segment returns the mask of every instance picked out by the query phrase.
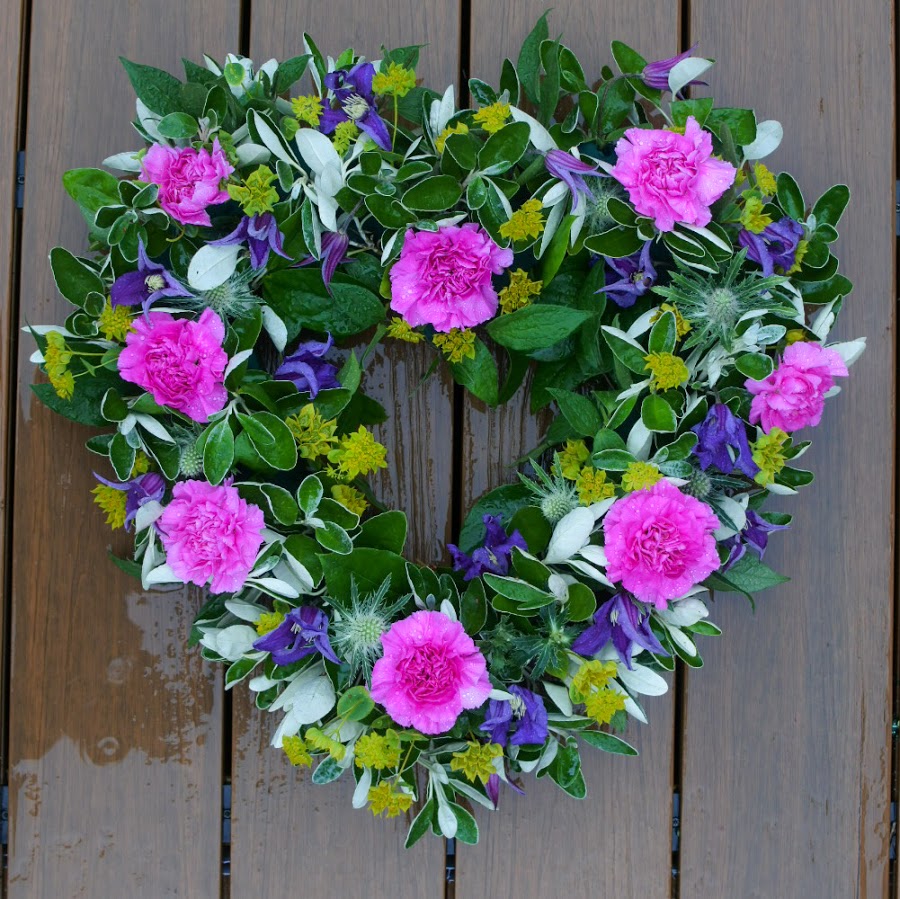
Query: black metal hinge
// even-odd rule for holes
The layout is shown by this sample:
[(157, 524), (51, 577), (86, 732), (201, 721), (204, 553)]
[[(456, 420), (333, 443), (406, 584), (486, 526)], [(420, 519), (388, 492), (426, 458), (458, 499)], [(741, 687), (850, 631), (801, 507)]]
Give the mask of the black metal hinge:
[(232, 789), (230, 784), (225, 784), (222, 788), (222, 849), (221, 853), (222, 865), (222, 877), (230, 877), (231, 847), (231, 822), (232, 800)]
[(17, 151), (16, 161), (15, 204), (15, 208), (19, 210), (23, 209), (24, 205), (25, 167), (25, 150)]
[(456, 879), (456, 864), (455, 839), (448, 839), (446, 843), (445, 868), (445, 882), (448, 884), (454, 884)]
[(3, 785), (0, 789), (0, 856), (2, 856), (2, 870), (7, 870), (8, 864), (9, 820), (9, 790), (7, 785)]
[(672, 819), (672, 877), (677, 878), (679, 873), (680, 833), (680, 793), (676, 790), (673, 794)]
[(889, 861), (895, 861), (897, 857), (897, 837), (896, 833), (897, 817), (897, 802), (891, 802), (890, 807), (890, 828)]

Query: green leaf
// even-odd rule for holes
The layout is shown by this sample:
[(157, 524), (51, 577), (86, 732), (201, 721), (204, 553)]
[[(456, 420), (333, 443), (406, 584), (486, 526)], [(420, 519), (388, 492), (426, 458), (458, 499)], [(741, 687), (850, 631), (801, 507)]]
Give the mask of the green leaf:
[(204, 475), (211, 484), (219, 484), (225, 478), (234, 460), (235, 440), (230, 425), (228, 415), (207, 429), (203, 452), (203, 467)]
[(126, 439), (121, 433), (116, 433), (110, 443), (109, 454), (111, 463), (120, 481), (127, 481), (130, 477), (136, 454), (135, 448), (129, 445)]
[(457, 203), (462, 195), (462, 189), (457, 179), (447, 175), (434, 175), (419, 182), (404, 192), (401, 198), (402, 205), (408, 209), (419, 212), (441, 212), (449, 209)]
[(77, 306), (83, 306), (89, 293), (105, 294), (106, 290), (103, 280), (97, 275), (95, 271), (63, 247), (54, 247), (50, 252), (50, 262), (53, 276), (59, 291), (67, 300)]
[(402, 553), (406, 541), (408, 525), (406, 514), (399, 510), (391, 510), (370, 518), (362, 524), (361, 531), (355, 541), (355, 546), (387, 550), (398, 554)]
[(321, 333), (329, 332), (337, 339), (354, 335), (380, 322), (384, 316), (384, 307), (380, 298), (366, 288), (340, 274), (336, 274), (332, 280), (330, 293), (322, 281), (321, 271), (317, 269), (288, 268), (268, 274), (262, 281), (263, 294), (267, 303), (285, 323), (289, 341), (297, 337), (303, 327)]
[(234, 662), (227, 668), (225, 676), (225, 689), (230, 689), (250, 675), (259, 663), (259, 659), (245, 658), (241, 658)]
[(332, 521), (326, 521), (321, 527), (317, 527), (315, 531), (315, 537), (321, 546), (333, 553), (341, 555), (347, 555), (353, 551), (353, 542), (343, 527)]
[(296, 442), (290, 430), (278, 416), (268, 412), (258, 412), (250, 416), (240, 413), (237, 416), (255, 449), (266, 463), (277, 470), (290, 471), (297, 465), (297, 449)]
[(242, 498), (260, 508), (277, 522), (286, 526), (294, 525), (298, 516), (298, 506), (288, 490), (275, 484), (267, 483), (241, 482), (236, 485)]
[(363, 721), (376, 706), (365, 686), (353, 686), (343, 694), (337, 704), (337, 713), (342, 719), (352, 721)]
[(778, 585), (786, 582), (790, 579), (779, 574), (760, 561), (753, 553), (747, 553), (726, 572), (716, 572), (709, 576), (703, 584), (713, 590), (742, 593), (752, 600), (752, 594)]
[(303, 75), (311, 58), (311, 54), (304, 54), (287, 59), (279, 64), (275, 74), (274, 83), (274, 94), (281, 94), (289, 90)]
[(498, 593), (528, 608), (538, 608), (555, 601), (555, 597), (546, 591), (536, 588), (525, 582), (517, 579), (504, 577), (486, 572), (483, 576), (484, 581)]
[(436, 814), (437, 806), (434, 798), (431, 798), (422, 808), (410, 825), (405, 842), (405, 848), (409, 849), (425, 835), (428, 831)]
[(521, 579), (534, 586), (542, 589), (546, 588), (549, 578), (552, 573), (551, 569), (535, 558), (522, 552), (518, 547), (513, 547), (512, 554), (512, 563), (515, 574)]
[(850, 199), (850, 191), (846, 185), (840, 184), (830, 188), (818, 199), (813, 208), (813, 214), (816, 219), (817, 225), (825, 224), (836, 227)]
[(536, 506), (524, 506), (516, 511), (512, 516), (507, 530), (510, 534), (517, 529), (524, 539), (530, 552), (535, 555), (542, 553), (547, 549), (552, 533), (552, 527)]
[(605, 752), (630, 756), (636, 756), (639, 754), (637, 750), (627, 742), (616, 736), (605, 732), (592, 730), (585, 730), (580, 732), (580, 737), (588, 744)]
[(549, 387), (548, 391), (557, 403), (562, 414), (575, 433), (582, 436), (591, 437), (602, 428), (603, 424), (599, 411), (592, 401), (587, 397), (570, 391)]
[(772, 373), (774, 366), (773, 360), (769, 357), (762, 354), (748, 353), (742, 355), (735, 360), (735, 368), (746, 377), (758, 381), (762, 381)]
[(316, 585), (321, 581), (323, 574), (322, 566), (319, 557), (320, 547), (312, 538), (299, 534), (292, 534), (285, 540), (284, 549), (307, 569)]
[(470, 172), (477, 166), (477, 145), (474, 139), (468, 134), (451, 134), (445, 141), (444, 150), (452, 156), (454, 160), (464, 172)]
[(366, 207), (383, 227), (390, 229), (399, 229), (414, 221), (415, 216), (404, 208), (398, 200), (377, 194), (366, 196), (365, 203)]
[(465, 357), (460, 363), (452, 363), (450, 367), (455, 381), (466, 389), (473, 395), (487, 404), (493, 406), (498, 405), (499, 385), (499, 377), (495, 359), (482, 341), (476, 337), (474, 344), (475, 352), (475, 358)]
[(645, 360), (646, 352), (623, 332), (610, 326), (603, 326), (601, 330), (606, 341), (613, 353), (626, 368), (640, 375), (647, 376), (647, 364)]
[(591, 316), (591, 312), (547, 304), (532, 304), (512, 313), (495, 318), (487, 325), (488, 334), (499, 344), (513, 350), (525, 352), (541, 349), (563, 339), (573, 332)]
[(479, 829), (475, 818), (467, 811), (456, 803), (450, 802), (449, 806), (457, 820), (457, 830), (455, 835), (455, 839), (462, 843), (473, 845), (477, 844), (479, 837)]
[(90, 168), (80, 168), (65, 172), (62, 179), (64, 188), (73, 200), (79, 205), (90, 222), (101, 207), (119, 204), (118, 181), (113, 175), (102, 170)]
[(688, 117), (693, 116), (702, 128), (713, 107), (713, 98), (690, 99), (671, 102), (671, 111), (674, 124), (678, 126), (684, 126)]
[(158, 124), (158, 130), (163, 136), (174, 139), (189, 139), (199, 132), (199, 125), (196, 119), (192, 116), (182, 112), (172, 112), (162, 118)]
[(480, 579), (474, 579), (469, 582), (467, 590), (462, 596), (460, 602), (460, 621), (468, 634), (475, 635), (485, 626), (487, 618), (487, 607), (484, 588)]
[(179, 111), (182, 83), (169, 73), (153, 67), (135, 63), (120, 56), (120, 61), (125, 69), (137, 97), (152, 111), (162, 116)]
[(50, 384), (34, 384), (30, 387), (41, 402), (53, 411), (79, 423), (94, 427), (108, 426), (108, 422), (102, 415), (100, 409), (103, 396), (111, 388), (118, 388), (123, 385), (117, 373), (110, 372), (104, 369), (99, 369), (89, 378), (76, 379), (74, 396), (68, 400), (60, 398)]
[(645, 427), (652, 432), (674, 433), (677, 428), (677, 421), (675, 413), (669, 404), (660, 396), (652, 394), (644, 399), (641, 408), (641, 419)]
[(340, 778), (346, 769), (340, 766), (338, 762), (329, 757), (319, 764), (312, 776), (312, 782), (318, 785), (322, 785), (330, 783)]
[(611, 51), (614, 59), (622, 74), (631, 75), (638, 75), (642, 73), (648, 62), (638, 53), (626, 44), (615, 39), (611, 44)]
[(566, 606), (571, 621), (586, 621), (592, 617), (597, 607), (596, 597), (592, 590), (583, 583), (577, 582), (569, 585), (568, 592), (568, 599)]
[(574, 740), (571, 744), (560, 747), (554, 760), (546, 771), (554, 782), (565, 792), (574, 798), (583, 799), (586, 795), (586, 787), (581, 769), (581, 761), (577, 745)]
[(606, 449), (592, 454), (592, 462), (595, 467), (603, 470), (612, 471), (625, 471), (635, 460), (634, 456), (625, 450), (617, 449)]
[(673, 353), (677, 337), (677, 330), (675, 316), (670, 312), (664, 312), (657, 320), (651, 329), (648, 344), (648, 353)]
[(351, 595), (351, 578), (356, 584), (361, 595), (378, 590), (387, 578), (391, 578), (387, 598), (394, 599), (405, 595), (409, 592), (406, 576), (406, 563), (402, 556), (384, 550), (362, 547), (356, 547), (350, 555), (319, 555), (325, 578), (328, 595), (339, 605), (348, 602)]
[(300, 509), (308, 516), (313, 516), (318, 508), (323, 496), (324, 490), (321, 482), (316, 475), (310, 475), (305, 478), (297, 489), (297, 498)]
[(716, 108), (710, 111), (705, 123), (707, 129), (711, 130), (722, 139), (725, 127), (729, 130), (734, 143), (740, 146), (746, 146), (752, 143), (756, 138), (757, 130), (756, 119), (752, 110), (735, 108)]
[(540, 83), (539, 92), (538, 119), (541, 123), (549, 126), (552, 120), (559, 101), (560, 90), (559, 41), (544, 41), (541, 45), (541, 58), (545, 74)]
[(526, 122), (516, 122), (507, 125), (490, 136), (481, 149), (478, 155), (478, 168), (482, 175), (496, 175), (505, 173), (521, 159), (529, 145), (530, 127)]
[(634, 228), (615, 227), (600, 234), (589, 236), (584, 242), (584, 246), (593, 253), (614, 258), (620, 258), (632, 255), (643, 247), (644, 242)]
[(548, 14), (546, 11), (538, 20), (534, 27), (524, 41), (519, 54), (516, 67), (521, 84), (528, 98), (534, 103), (539, 102), (541, 62), (540, 48), (543, 41), (549, 37), (549, 31), (546, 19)]
[(801, 190), (792, 176), (788, 173), (782, 172), (777, 177), (777, 196), (778, 202), (785, 214), (798, 221), (805, 219), (805, 202)]

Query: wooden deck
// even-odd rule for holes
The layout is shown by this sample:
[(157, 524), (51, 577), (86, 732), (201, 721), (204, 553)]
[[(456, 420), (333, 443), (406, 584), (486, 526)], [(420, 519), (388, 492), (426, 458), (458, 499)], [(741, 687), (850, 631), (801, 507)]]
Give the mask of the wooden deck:
[[(791, 504), (797, 526), (773, 542), (772, 562), (794, 581), (761, 597), (755, 617), (741, 599), (722, 597), (713, 611), (726, 636), (705, 644), (706, 671), (677, 674), (669, 695), (650, 702), (651, 727), (630, 731), (642, 753), (639, 760), (592, 754), (585, 761), (590, 798), (580, 805), (542, 781), (525, 800), (506, 795), (500, 811), (484, 822), (482, 843), (450, 856), (435, 838), (404, 852), (404, 823), (380, 822), (350, 808), (348, 787), (317, 788), (268, 747), (268, 723), (251, 708), (244, 689), (225, 697), (220, 674), (184, 645), (199, 595), (192, 590), (146, 593), (107, 561), (109, 533), (91, 502), (86, 434), (32, 401), (29, 341), (18, 339), (18, 324), (56, 322), (61, 312), (47, 261), (49, 247), (83, 240), (82, 222), (60, 186), (61, 172), (131, 147), (132, 92), (116, 61), (119, 55), (176, 71), (180, 58), (242, 50), (258, 60), (294, 55), (307, 30), (328, 53), (350, 45), (373, 56), (385, 44), (427, 43), (421, 75), (435, 84), (474, 74), (496, 79), (500, 54), (513, 55), (546, 0), (292, 0), (162, 0), (134, 5), (110, 0), (3, 0), (0, 13), (0, 365), (4, 377), (0, 413), (0, 591), (0, 774), (9, 791), (9, 835), (2, 889), (13, 899), (338, 896), (521, 899), (611, 897), (618, 899), (839, 899), (899, 896), (890, 855), (896, 775), (891, 727), (894, 701), (895, 239), (895, 3), (882, 0), (556, 0), (550, 23), (592, 71), (609, 61), (609, 40), (627, 40), (649, 57), (666, 57), (694, 43), (719, 61), (711, 76), (717, 99), (750, 105), (785, 124), (786, 138), (774, 164), (792, 170), (809, 195), (844, 180), (854, 193), (838, 252), (856, 287), (837, 328), (839, 340), (867, 334), (870, 346), (841, 397), (831, 405), (808, 460), (819, 481)], [(422, 366), (413, 352), (371, 373), (392, 418), (383, 432), (395, 464), (380, 489), (412, 515), (415, 555), (437, 560), (461, 505), (509, 476), (508, 462), (536, 438), (537, 423), (512, 409), (490, 413), (438, 378), (414, 394)], [(15, 159), (25, 150), (24, 208), (16, 208)]]

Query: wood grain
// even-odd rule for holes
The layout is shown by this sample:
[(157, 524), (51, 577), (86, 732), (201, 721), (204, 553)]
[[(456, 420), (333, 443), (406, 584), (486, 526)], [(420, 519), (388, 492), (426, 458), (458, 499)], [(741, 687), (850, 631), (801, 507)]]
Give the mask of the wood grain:
[(7, 769), (6, 748), (8, 689), (5, 660), (6, 644), (6, 627), (9, 599), (7, 587), (10, 560), (8, 556), (8, 527), (11, 515), (10, 474), (14, 404), (11, 382), (14, 375), (15, 361), (13, 357), (18, 325), (14, 300), (15, 280), (18, 263), (15, 253), (15, 240), (18, 216), (15, 210), (19, 103), (21, 94), (22, 8), (20, 3), (7, 3), (0, 11), (0, 108), (7, 111), (7, 126), (0, 135), (0, 158), (3, 162), (0, 186), (0, 258), (6, 267), (4, 276), (0, 283), (0, 548), (0, 668), (0, 772)]
[[(289, 884), (302, 883), (302, 895), (354, 895), (363, 887), (374, 896), (421, 897), (443, 896), (444, 841), (427, 838), (410, 852), (403, 849), (407, 820), (373, 821), (369, 813), (351, 808), (352, 784), (348, 782), (321, 788), (310, 784), (308, 775), (292, 770), (282, 754), (268, 745), (275, 723), (270, 715), (255, 710), (243, 689), (234, 699), (232, 891), (235, 896), (283, 896)], [(385, 405), (390, 418), (375, 434), (388, 448), (389, 469), (374, 484), (377, 493), (390, 506), (406, 510), (410, 521), (409, 558), (434, 563), (441, 560), (449, 533), (452, 482), (452, 392), (447, 377), (438, 375), (419, 385), (430, 361), (421, 347), (406, 348), (394, 342), (376, 352), (366, 374), (365, 390)], [(302, 52), (302, 33), (310, 33), (324, 54), (336, 56), (348, 45), (376, 60), (382, 43), (389, 47), (426, 42), (418, 74), (429, 84), (445, 85), (457, 77), (459, 37), (459, 6), (431, 0), (378, 0), (367, 5), (364, 17), (350, 0), (321, 4), (308, 2), (286, 5), (265, 0), (255, 0), (252, 8), (251, 55), (259, 59), (284, 58)], [(377, 33), (367, 25), (377, 21)]]
[(868, 335), (868, 347), (839, 397), (831, 401), (802, 466), (815, 470), (817, 482), (781, 507), (795, 514), (794, 530), (774, 537), (767, 561), (794, 580), (759, 597), (755, 617), (741, 599), (718, 598), (712, 616), (726, 630), (722, 639), (705, 644), (706, 670), (689, 675), (686, 700), (682, 818), (682, 896), (711, 899), (722, 897), (875, 897), (887, 894), (889, 822), (892, 559), (892, 464), (894, 457), (894, 374), (893, 335), (895, 300), (893, 208), (894, 162), (892, 4), (878, 0), (789, 4), (775, 0), (692, 0), (691, 39), (720, 61), (709, 78), (720, 104), (755, 105), (760, 116), (785, 122), (785, 142), (771, 163), (796, 175), (809, 202), (833, 182), (846, 181), (853, 195), (837, 251), (856, 288), (847, 301), (833, 339)]
[[(82, 447), (88, 430), (68, 424), (32, 400), (29, 386), (35, 379), (28, 342), (23, 339), (19, 358), (13, 559), (10, 759), (11, 834), (8, 893), (12, 897), (218, 896), (219, 871), (222, 708), (219, 675), (184, 645), (200, 592), (144, 593), (105, 557), (110, 544), (122, 555), (131, 539), (120, 530), (112, 538), (91, 498), (91, 469), (100, 463)], [(221, 52), (238, 37), (237, 0), (209, 0), (188, 6), (170, 0), (130, 6), (108, 0), (35, 0), (32, 19), (27, 142), (28, 168), (23, 228), (21, 322), (58, 323), (67, 313), (56, 293), (47, 261), (49, 248), (60, 242), (75, 250), (86, 247), (84, 222), (59, 183), (64, 169), (95, 165), (108, 154), (140, 145), (130, 126), (134, 96), (117, 60), (118, 54), (176, 71), (180, 57)]]
[[(634, 724), (627, 735), (642, 753), (638, 759), (613, 758), (585, 747), (583, 758), (589, 798), (577, 803), (547, 781), (526, 780), (527, 798), (505, 793), (498, 813), (480, 816), (483, 844), (474, 849), (458, 847), (457, 870), (458, 896), (489, 895), (498, 899), (529, 899), (553, 895), (570, 895), (661, 896), (668, 895), (670, 878), (673, 703), (671, 694), (648, 702), (649, 729)], [(614, 38), (630, 43), (649, 58), (667, 56), (678, 51), (679, 4), (673, 0), (624, 4), (607, 0), (592, 3), (560, 2), (549, 16), (550, 33), (577, 52), (589, 80), (599, 76), (600, 66), (611, 61), (608, 46)], [(471, 400), (465, 406), (463, 503), (466, 508), (482, 492), (510, 480), (511, 462), (538, 442), (541, 424), (523, 411), (528, 405), (521, 392), (501, 410), (490, 410)], [(495, 83), (503, 54), (515, 59), (522, 41), (546, 6), (542, 0), (473, 1), (472, 20), (472, 74)]]

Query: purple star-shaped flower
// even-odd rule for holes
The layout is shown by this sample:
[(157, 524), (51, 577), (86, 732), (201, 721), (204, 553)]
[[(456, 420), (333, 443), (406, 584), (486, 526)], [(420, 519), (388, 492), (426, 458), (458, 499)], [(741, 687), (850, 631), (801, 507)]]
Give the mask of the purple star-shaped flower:
[(527, 551), (527, 544), (518, 529), (508, 536), (502, 525), (500, 517), (487, 514), (482, 519), (486, 529), (486, 535), (483, 546), (469, 555), (459, 550), (457, 546), (448, 543), (448, 549), (452, 555), (454, 571), (465, 571), (464, 580), (468, 581), (480, 576), (485, 571), (500, 575), (506, 575), (509, 570), (510, 558), (513, 546)]
[[(669, 75), (674, 67), (680, 62), (692, 55), (695, 46), (686, 51), (673, 57), (648, 63), (641, 72), (641, 79), (648, 87), (666, 92), (669, 88)], [(705, 82), (693, 79), (688, 86), (705, 84)]]
[(509, 742), (513, 745), (536, 744), (543, 744), (548, 734), (548, 721), (546, 709), (540, 696), (522, 687), (511, 685), (507, 691), (513, 696), (513, 700), (491, 700), (485, 720), (480, 729), (489, 733), (492, 742), (505, 747)]
[(329, 622), (327, 615), (321, 610), (311, 606), (305, 606), (291, 609), (279, 627), (252, 643), (255, 649), (269, 652), (276, 665), (285, 666), (317, 652), (330, 661), (340, 665), (340, 660), (335, 654), (330, 644), (327, 631)]
[(267, 212), (243, 217), (237, 227), (228, 235), (212, 242), (208, 245), (221, 246), (237, 245), (246, 242), (250, 251), (251, 267), (255, 271), (265, 266), (271, 250), (284, 258), (291, 258), (283, 251), (283, 236), (279, 230), (275, 217), (272, 213)]
[(723, 474), (730, 475), (736, 466), (749, 478), (754, 478), (760, 469), (753, 460), (744, 423), (724, 403), (715, 403), (702, 423), (693, 427), (692, 431), (698, 436), (698, 442), (691, 451), (696, 455), (703, 471), (713, 465)]
[(173, 298), (189, 298), (194, 296), (161, 265), (150, 260), (142, 243), (139, 239), (138, 246), (138, 270), (120, 275), (111, 286), (110, 294), (112, 306), (132, 306), (140, 304), (145, 313), (156, 300), (166, 297)]
[(632, 655), (634, 644), (657, 655), (668, 655), (650, 628), (650, 616), (644, 613), (627, 593), (619, 593), (598, 608), (593, 617), (593, 622), (575, 641), (572, 646), (573, 652), (586, 657), (595, 655), (611, 640), (620, 659), (630, 670), (632, 666)]
[(641, 250), (631, 256), (620, 258), (604, 257), (607, 267), (607, 281), (610, 282), (610, 271), (620, 279), (608, 284), (596, 292), (605, 292), (621, 309), (633, 306), (637, 298), (644, 295), (656, 281), (657, 274), (650, 258), (651, 241), (647, 241)]
[(320, 117), (319, 130), (326, 134), (332, 134), (340, 122), (351, 121), (372, 138), (378, 146), (387, 151), (391, 151), (391, 141), (386, 123), (380, 118), (375, 102), (372, 86), (375, 70), (371, 63), (359, 63), (348, 71), (343, 69), (332, 72), (325, 76), (325, 85), (332, 91), (339, 104), (338, 108), (326, 108)]
[(759, 234), (743, 229), (738, 236), (739, 244), (747, 249), (747, 257), (761, 265), (765, 276), (774, 275), (776, 265), (785, 273), (795, 264), (798, 245), (804, 234), (803, 226), (798, 222), (788, 217), (783, 217), (776, 223), (769, 225)]
[(548, 172), (566, 184), (573, 198), (572, 211), (577, 208), (580, 196), (585, 196), (588, 200), (594, 196), (584, 179), (587, 176), (603, 176), (597, 170), (596, 165), (591, 165), (566, 152), (554, 149), (548, 152), (545, 157), (545, 165)]
[(311, 399), (315, 399), (320, 390), (337, 388), (341, 386), (336, 377), (337, 367), (323, 360), (324, 355), (332, 348), (333, 340), (329, 332), (326, 342), (311, 340), (300, 343), (293, 353), (287, 356), (275, 372), (275, 379), (292, 381), (300, 392), (308, 392)]
[(774, 525), (764, 519), (754, 510), (748, 510), (746, 514), (747, 520), (745, 527), (741, 532), (722, 542), (723, 546), (729, 550), (729, 555), (721, 570), (727, 570), (743, 557), (748, 546), (752, 548), (758, 556), (761, 561), (767, 548), (768, 536), (771, 532), (789, 529), (789, 525)]
[(317, 260), (314, 256), (310, 256), (298, 263), (300, 267), (321, 261), (323, 281), (330, 293), (330, 284), (338, 265), (344, 262), (349, 258), (347, 252), (349, 245), (349, 237), (344, 232), (328, 232), (322, 236), (321, 247), (321, 259)]
[(110, 481), (95, 473), (95, 478), (106, 486), (122, 491), (126, 491), (126, 515), (124, 525), (126, 530), (130, 530), (131, 525), (140, 507), (151, 501), (161, 501), (165, 492), (166, 483), (162, 476), (153, 472), (149, 472), (121, 483)]

